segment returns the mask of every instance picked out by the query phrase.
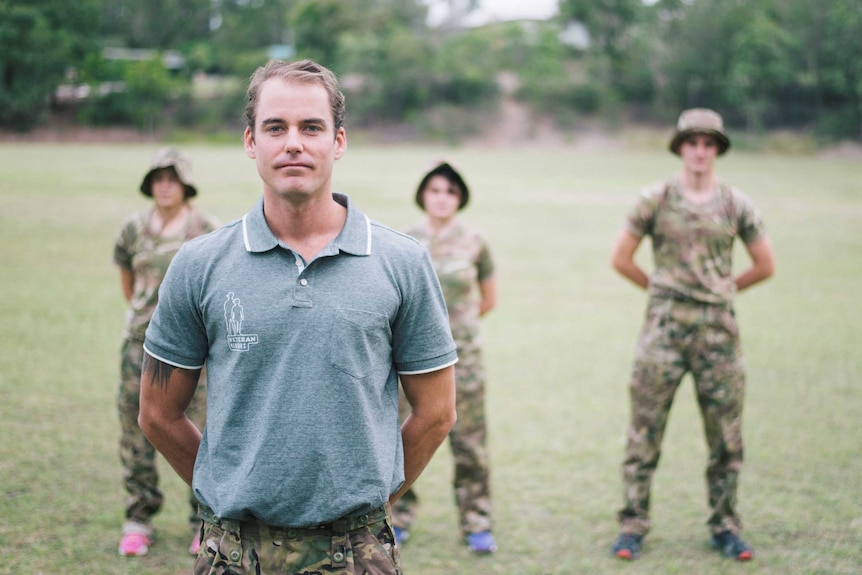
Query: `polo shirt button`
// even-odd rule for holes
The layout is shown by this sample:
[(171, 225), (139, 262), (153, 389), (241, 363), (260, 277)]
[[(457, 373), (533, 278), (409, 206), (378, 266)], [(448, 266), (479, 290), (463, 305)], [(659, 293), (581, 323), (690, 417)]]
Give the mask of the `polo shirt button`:
[(304, 278), (300, 280), (300, 284), (303, 286), (306, 286), (308, 283), (307, 279)]
[(334, 562), (339, 563), (343, 561), (344, 559), (344, 555), (341, 551), (337, 551), (333, 554), (332, 558)]
[(235, 562), (240, 560), (241, 554), (238, 550), (234, 550), (230, 552), (230, 560)]
[(297, 530), (293, 529), (289, 529), (287, 532), (288, 537), (293, 538), (295, 538), (297, 535)]

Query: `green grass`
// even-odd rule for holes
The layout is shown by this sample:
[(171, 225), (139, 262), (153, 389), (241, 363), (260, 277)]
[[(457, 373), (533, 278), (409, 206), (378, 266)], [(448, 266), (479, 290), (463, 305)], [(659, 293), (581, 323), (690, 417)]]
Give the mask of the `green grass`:
[[(408, 575), (482, 574), (852, 574), (862, 566), (862, 439), (858, 427), (862, 414), (862, 302), (862, 165), (858, 162), (735, 152), (719, 162), (720, 174), (749, 193), (765, 214), (777, 255), (777, 277), (741, 295), (737, 306), (749, 371), (744, 431), (747, 455), (739, 503), (757, 559), (747, 566), (724, 560), (708, 549), (703, 471), (706, 452), (690, 383), (677, 396), (654, 489), (654, 527), (641, 560), (627, 565), (608, 556), (621, 494), (619, 474), (628, 409), (626, 387), (633, 348), (645, 301), (643, 294), (612, 272), (607, 264), (611, 241), (638, 188), (677, 170), (676, 160), (666, 152), (450, 149), (425, 147), (366, 147), (357, 143), (336, 166), (336, 190), (348, 192), (372, 217), (400, 229), (419, 215), (411, 201), (416, 184), (430, 161), (445, 156), (463, 168), (474, 195), (465, 216), (487, 230), (497, 259), (501, 291), (499, 307), (483, 323), (490, 380), (488, 403), (499, 553), (488, 558), (473, 558), (459, 542), (450, 485), (451, 457), (444, 446), (417, 485), (424, 506), (402, 558)], [(111, 256), (115, 234), (127, 214), (147, 204), (136, 190), (154, 147), (145, 145), (1, 144), (0, 155), (0, 326), (0, 573), (180, 574), (190, 572), (184, 486), (162, 460), (166, 505), (156, 520), (158, 539), (149, 557), (123, 560), (115, 555), (124, 502), (117, 451), (119, 428), (114, 404), (124, 306)], [(261, 192), (257, 176), (238, 141), (231, 146), (188, 146), (201, 192), (198, 204), (228, 222), (248, 210)]]

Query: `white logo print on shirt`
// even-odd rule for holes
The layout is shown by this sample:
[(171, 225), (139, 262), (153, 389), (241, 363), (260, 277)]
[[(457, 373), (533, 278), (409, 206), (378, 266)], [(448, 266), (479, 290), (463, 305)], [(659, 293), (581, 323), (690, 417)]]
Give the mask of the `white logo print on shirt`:
[(239, 297), (234, 297), (234, 292), (228, 292), (224, 304), (224, 314), (228, 335), (227, 337), (229, 348), (234, 351), (247, 351), (250, 345), (258, 344), (258, 334), (242, 334), (242, 324), (244, 320), (244, 311)]

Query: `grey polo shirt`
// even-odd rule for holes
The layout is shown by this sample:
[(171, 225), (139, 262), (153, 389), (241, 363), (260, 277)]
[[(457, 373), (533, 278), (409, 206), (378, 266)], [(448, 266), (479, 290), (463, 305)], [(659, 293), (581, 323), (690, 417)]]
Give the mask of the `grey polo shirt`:
[(383, 504), (403, 482), (403, 456), (397, 411), (398, 374), (424, 373), (448, 367), (457, 360), (441, 290), (427, 251), (416, 240), (368, 219), (342, 194), (333, 197), (349, 210), (340, 235), (308, 263), (273, 236), (263, 216), (263, 198), (244, 218), (185, 244), (174, 259), (160, 289), (158, 306), (146, 334), (145, 349), (151, 356), (181, 368), (208, 367), (208, 419), (194, 469), (194, 492), (219, 517), (239, 520), (255, 518), (272, 525), (295, 527), (325, 523), (344, 516), (364, 513)]

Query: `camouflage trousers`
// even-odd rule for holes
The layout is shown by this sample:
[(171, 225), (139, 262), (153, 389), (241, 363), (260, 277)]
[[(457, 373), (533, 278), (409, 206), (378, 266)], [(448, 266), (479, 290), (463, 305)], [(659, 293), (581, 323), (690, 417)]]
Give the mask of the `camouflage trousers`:
[(370, 575), (402, 575), (400, 556), (395, 542), (389, 504), (368, 514), (344, 518), (333, 523), (312, 528), (292, 528), (274, 527), (255, 521), (235, 521), (216, 518), (208, 508), (201, 506), (200, 516), (203, 520), (202, 541), (194, 562), (193, 575), (321, 575), (325, 573), (333, 575), (365, 574)]
[[(127, 339), (123, 343), (121, 350), (121, 378), (117, 400), (121, 430), (119, 454), (123, 469), (123, 483), (128, 495), (126, 502), (126, 519), (146, 523), (160, 510), (163, 500), (163, 495), (158, 485), (159, 479), (156, 467), (156, 451), (138, 425), (140, 383), (143, 355), (143, 343)], [(203, 429), (206, 417), (206, 378), (202, 373), (200, 382), (187, 413), (198, 428)], [(197, 509), (197, 501), (189, 488), (190, 522), (198, 524)]]
[[(490, 471), (485, 412), (485, 371), (480, 347), (476, 344), (457, 343), (459, 360), (455, 365), (457, 422), (449, 434), (449, 442), (454, 461), (453, 489), (462, 533), (467, 534), (491, 530), (493, 518), (490, 485)], [(416, 517), (420, 499), (412, 486), (393, 506), (394, 523), (398, 528), (409, 529)], [(402, 420), (410, 413), (410, 407), (401, 393), (399, 399), (399, 414)]]
[(708, 450), (706, 478), (710, 514), (707, 524), (713, 533), (728, 530), (735, 533), (741, 530), (741, 521), (736, 511), (737, 484), (743, 461), (741, 425), (745, 379), (745, 371), (734, 312), (731, 307), (652, 298), (648, 306), (646, 319), (638, 341), (630, 387), (631, 415), (623, 472), (625, 505), (618, 516), (623, 532), (645, 535), (650, 527), (649, 512), (651, 483), (660, 457), (661, 445), (674, 395), (684, 375), (691, 372), (703, 422)]

